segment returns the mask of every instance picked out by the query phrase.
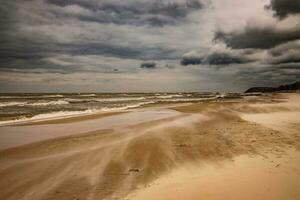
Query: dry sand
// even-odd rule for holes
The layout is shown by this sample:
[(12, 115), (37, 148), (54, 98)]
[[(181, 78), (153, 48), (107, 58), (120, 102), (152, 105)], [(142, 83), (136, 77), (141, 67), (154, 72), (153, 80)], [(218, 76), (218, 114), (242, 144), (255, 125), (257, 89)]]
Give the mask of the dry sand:
[(299, 167), (300, 165), (300, 152), (290, 151), (283, 157), (278, 157), (270, 155), (267, 158), (260, 156), (251, 157), (246, 155), (236, 157), (231, 161), (226, 161), (202, 164), (201, 167), (193, 165), (191, 166), (185, 166), (175, 170), (151, 183), (150, 187), (135, 192), (129, 195), (128, 199), (157, 200), (203, 199), (208, 200), (214, 199), (247, 200), (278, 200), (299, 199), (300, 173)]
[[(114, 125), (105, 127), (101, 124), (107, 117), (99, 119), (93, 118), (98, 126), (93, 123), (94, 128), (90, 132), (73, 134), (69, 133), (62, 137), (48, 137), (38, 142), (10, 148), (0, 151), (0, 199), (9, 200), (22, 199), (26, 200), (45, 199), (61, 200), (68, 199), (196, 199), (282, 199), (289, 200), (300, 199), (300, 153), (300, 134), (299, 130), (300, 122), (299, 112), (300, 108), (299, 94), (277, 94), (246, 100), (222, 100), (215, 102), (208, 102), (168, 108), (177, 111), (175, 115), (167, 115), (163, 117), (151, 116), (141, 120), (129, 119)], [(69, 125), (82, 122), (77, 120), (68, 122)], [(46, 126), (58, 126), (55, 122)], [(108, 117), (118, 119), (118, 115)], [(92, 122), (87, 119), (85, 123)], [(143, 119), (143, 114), (138, 116)]]

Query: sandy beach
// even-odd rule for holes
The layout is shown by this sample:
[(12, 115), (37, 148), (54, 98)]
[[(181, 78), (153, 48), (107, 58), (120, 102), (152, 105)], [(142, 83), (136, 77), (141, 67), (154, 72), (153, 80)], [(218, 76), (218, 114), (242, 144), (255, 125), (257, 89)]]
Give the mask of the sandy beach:
[(0, 200), (300, 200), (300, 0), (74, 0), (3, 0), (0, 5)]
[(164, 199), (219, 200), (223, 199), (290, 200), (300, 199), (300, 93), (276, 93), (267, 95), (238, 99), (220, 99), (198, 103), (192, 103), (168, 106), (164, 105), (134, 109), (124, 112), (109, 113), (71, 118), (35, 122), (0, 127), (0, 200), (69, 200), (124, 199), (131, 200)]

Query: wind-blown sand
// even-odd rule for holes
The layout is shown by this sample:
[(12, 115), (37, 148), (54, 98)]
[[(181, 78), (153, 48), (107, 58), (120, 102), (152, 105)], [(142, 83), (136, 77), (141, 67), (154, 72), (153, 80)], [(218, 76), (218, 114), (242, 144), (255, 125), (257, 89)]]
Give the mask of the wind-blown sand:
[[(66, 124), (57, 122), (46, 124), (0, 128), (2, 150), (0, 152), (0, 199), (10, 200), (21, 199), (56, 199), (190, 199), (283, 199), (287, 200), (300, 199), (300, 116), (300, 94), (277, 94), (245, 100), (224, 100), (186, 105), (169, 108), (150, 108), (129, 112), (129, 117), (124, 117), (127, 113), (98, 118), (94, 117), (90, 119), (70, 121)], [(11, 130), (18, 130), (21, 135), (22, 128), (32, 127), (35, 131), (28, 143), (13, 142), (5, 146), (9, 141), (8, 136), (18, 139), (18, 133)], [(40, 136), (38, 140), (33, 139), (38, 134), (39, 126), (47, 126), (47, 129), (58, 133), (45, 133), (48, 137)], [(66, 127), (65, 131), (59, 132), (57, 126)]]
[(215, 199), (246, 200), (251, 200), (255, 199), (262, 200), (270, 199), (274, 200), (291, 199), (299, 199), (299, 187), (300, 181), (299, 176), (300, 154), (293, 151), (281, 158), (268, 155), (268, 159), (261, 156), (250, 157), (245, 155), (236, 157), (231, 161), (225, 161), (206, 164), (202, 164), (201, 167), (197, 166), (186, 166), (175, 170), (167, 175), (162, 177), (155, 181), (147, 188), (138, 191), (130, 195), (129, 199), (138, 199), (149, 200), (156, 199), (160, 200), (171, 199)]

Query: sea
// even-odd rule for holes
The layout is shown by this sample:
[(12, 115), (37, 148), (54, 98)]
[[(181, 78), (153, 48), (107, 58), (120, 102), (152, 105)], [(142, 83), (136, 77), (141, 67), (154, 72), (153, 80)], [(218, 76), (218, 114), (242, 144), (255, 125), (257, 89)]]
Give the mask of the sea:
[(240, 96), (237, 94), (234, 95), (230, 94), (225, 94), (206, 92), (194, 92), (192, 93), (29, 93), (7, 94), (0, 94), (0, 125), (15, 122), (29, 120), (38, 120), (56, 118), (61, 118), (71, 116), (90, 114), (98, 112), (120, 111), (142, 107), (155, 104), (178, 103), (199, 102), (204, 101), (215, 100), (221, 98), (225, 98), (229, 96)]

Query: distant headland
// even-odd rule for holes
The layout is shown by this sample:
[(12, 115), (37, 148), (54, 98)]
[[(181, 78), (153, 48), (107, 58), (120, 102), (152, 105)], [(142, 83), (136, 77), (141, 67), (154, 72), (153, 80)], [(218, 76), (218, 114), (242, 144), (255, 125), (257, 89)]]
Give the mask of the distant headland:
[(300, 90), (300, 82), (296, 82), (292, 84), (290, 84), (282, 85), (278, 87), (255, 87), (249, 88), (249, 89), (244, 92), (246, 93), (250, 93), (261, 92), (265, 93), (270, 92), (280, 92), (293, 91)]

